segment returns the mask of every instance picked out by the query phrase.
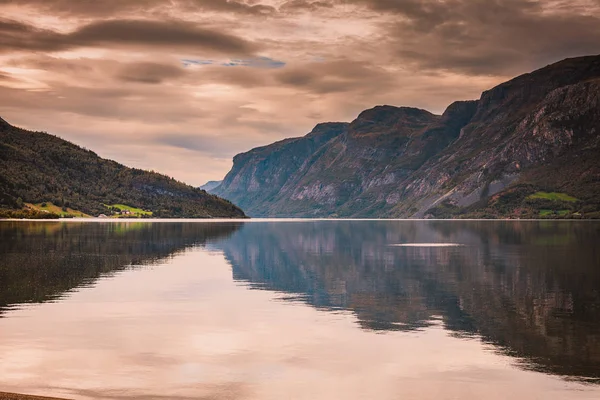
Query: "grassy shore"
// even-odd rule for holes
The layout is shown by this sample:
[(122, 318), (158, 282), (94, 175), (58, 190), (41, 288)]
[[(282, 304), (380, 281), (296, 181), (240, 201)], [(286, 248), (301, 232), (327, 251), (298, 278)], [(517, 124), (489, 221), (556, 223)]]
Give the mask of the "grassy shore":
[(45, 397), (26, 395), (1, 392), (0, 393), (0, 400), (65, 400), (63, 399)]

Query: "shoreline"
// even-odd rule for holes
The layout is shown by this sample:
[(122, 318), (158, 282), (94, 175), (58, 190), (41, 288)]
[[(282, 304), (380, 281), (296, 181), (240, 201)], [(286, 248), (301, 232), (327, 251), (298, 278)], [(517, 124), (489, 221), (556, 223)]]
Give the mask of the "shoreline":
[(413, 221), (417, 222), (424, 221), (498, 221), (530, 222), (535, 221), (562, 221), (566, 222), (581, 221), (600, 221), (600, 218), (524, 218), (520, 219), (514, 218), (311, 218), (267, 217), (265, 218), (76, 218), (42, 219), (6, 218), (0, 218), (0, 222), (94, 222), (100, 223), (137, 222), (188, 222), (209, 223), (232, 222), (291, 222), (324, 221)]
[(21, 394), (5, 392), (0, 392), (0, 400), (67, 400), (65, 399), (57, 398), (53, 397), (49, 397), (30, 395)]

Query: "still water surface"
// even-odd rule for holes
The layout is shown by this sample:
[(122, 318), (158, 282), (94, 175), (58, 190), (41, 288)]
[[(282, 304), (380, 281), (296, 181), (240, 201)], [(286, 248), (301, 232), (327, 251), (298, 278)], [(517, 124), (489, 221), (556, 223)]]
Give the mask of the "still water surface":
[(81, 399), (499, 399), (600, 399), (600, 222), (548, 221), (303, 221), (273, 222), (0, 222), (0, 390)]

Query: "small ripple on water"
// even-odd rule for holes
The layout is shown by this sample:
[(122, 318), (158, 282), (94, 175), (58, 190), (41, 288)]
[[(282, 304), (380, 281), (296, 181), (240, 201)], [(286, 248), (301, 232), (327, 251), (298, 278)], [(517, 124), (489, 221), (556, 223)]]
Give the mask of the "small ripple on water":
[(399, 244), (390, 244), (387, 246), (396, 247), (460, 247), (465, 245), (458, 243), (401, 243)]

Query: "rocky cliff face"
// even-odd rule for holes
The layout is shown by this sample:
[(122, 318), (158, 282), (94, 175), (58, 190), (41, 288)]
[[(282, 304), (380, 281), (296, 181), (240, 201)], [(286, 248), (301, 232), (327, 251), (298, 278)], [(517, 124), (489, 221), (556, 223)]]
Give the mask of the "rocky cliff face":
[[(454, 103), (440, 116), (415, 108), (380, 106), (365, 111), (349, 124), (320, 124), (305, 138), (289, 139), (236, 156), (233, 168), (215, 193), (236, 202), (253, 216), (419, 217), (480, 216), (531, 217), (547, 211), (547, 215), (595, 215), (600, 209), (600, 118), (600, 55), (566, 60), (514, 79), (483, 93), (479, 100)], [(558, 192), (576, 198), (571, 204), (536, 202), (531, 195), (540, 191), (547, 193)]]
[(212, 192), (216, 194), (225, 193), (231, 201), (246, 210), (250, 210), (250, 215), (266, 215), (264, 207), (269, 202), (273, 202), (285, 185), (289, 187), (293, 186), (293, 182), (312, 166), (312, 159), (319, 151), (321, 147), (332, 139), (346, 132), (348, 123), (326, 123), (317, 125), (306, 137), (288, 139), (266, 146), (257, 148), (235, 156), (233, 169), (226, 176), (219, 187), (215, 188)]
[(204, 190), (208, 192), (210, 192), (216, 188), (220, 185), (222, 181), (209, 181), (203, 185), (199, 187), (199, 189)]

